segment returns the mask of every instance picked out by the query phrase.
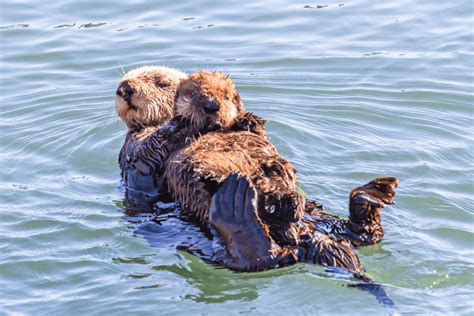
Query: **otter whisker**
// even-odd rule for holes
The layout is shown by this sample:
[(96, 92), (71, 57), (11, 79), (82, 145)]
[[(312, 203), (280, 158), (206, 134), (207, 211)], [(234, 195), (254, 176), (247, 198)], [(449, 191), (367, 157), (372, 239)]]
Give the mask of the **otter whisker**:
[(119, 63), (119, 65), (122, 71), (122, 76), (124, 76), (126, 74), (122, 65)]

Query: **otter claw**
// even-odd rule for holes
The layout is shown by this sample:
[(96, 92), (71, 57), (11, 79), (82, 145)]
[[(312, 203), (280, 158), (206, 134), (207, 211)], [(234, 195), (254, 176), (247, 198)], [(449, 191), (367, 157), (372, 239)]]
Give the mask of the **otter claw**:
[(217, 122), (216, 123), (208, 125), (209, 126), (205, 127), (205, 130), (209, 132), (216, 131), (220, 130), (223, 127), (221, 123)]

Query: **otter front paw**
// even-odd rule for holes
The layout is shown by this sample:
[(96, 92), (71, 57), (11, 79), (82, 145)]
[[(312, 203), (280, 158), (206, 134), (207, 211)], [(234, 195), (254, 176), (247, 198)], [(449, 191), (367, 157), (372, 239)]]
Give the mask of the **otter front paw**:
[(216, 122), (215, 123), (208, 125), (202, 130), (205, 132), (209, 132), (218, 131), (222, 129), (223, 129), (222, 123)]
[(227, 247), (227, 250), (231, 257), (223, 263), (232, 270), (247, 271), (256, 271), (266, 269), (272, 263), (274, 246), (264, 228), (257, 215), (256, 198), (256, 192), (254, 188), (250, 186), (249, 180), (234, 173), (229, 176), (213, 196), (211, 202), (209, 217), (209, 221), (223, 239)]
[(305, 204), (305, 213), (312, 214), (319, 212), (325, 211), (325, 209), (322, 203), (319, 202), (314, 200), (310, 200), (306, 199)]
[(274, 193), (263, 196), (264, 209), (270, 218), (276, 218), (283, 221), (296, 222), (302, 217), (304, 210), (304, 206), (305, 202), (303, 197), (297, 193), (284, 193), (274, 192)]
[(266, 136), (265, 130), (264, 127), (265, 122), (259, 117), (249, 112), (247, 112), (242, 115), (237, 117), (236, 121), (232, 127), (232, 130), (237, 131), (247, 131), (256, 134), (264, 136)]

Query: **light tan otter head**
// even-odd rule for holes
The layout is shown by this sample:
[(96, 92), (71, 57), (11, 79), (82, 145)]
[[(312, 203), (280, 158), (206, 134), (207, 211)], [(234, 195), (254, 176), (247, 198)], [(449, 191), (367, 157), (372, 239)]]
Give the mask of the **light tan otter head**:
[(130, 129), (139, 128), (149, 126), (159, 126), (171, 119), (177, 87), (181, 79), (186, 78), (186, 74), (178, 70), (162, 66), (145, 66), (130, 71), (120, 80), (116, 95), (115, 103), (117, 113)]
[(229, 77), (217, 71), (198, 71), (181, 81), (176, 96), (174, 115), (180, 116), (189, 121), (191, 125), (199, 130), (212, 126), (218, 126), (224, 128), (230, 127), (235, 121), (238, 114), (244, 110), (239, 94)]

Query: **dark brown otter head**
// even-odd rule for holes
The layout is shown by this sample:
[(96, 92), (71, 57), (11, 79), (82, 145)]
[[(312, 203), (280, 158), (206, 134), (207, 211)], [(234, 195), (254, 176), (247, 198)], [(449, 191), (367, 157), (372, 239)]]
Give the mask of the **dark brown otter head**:
[(145, 66), (130, 71), (120, 80), (116, 95), (115, 103), (117, 113), (130, 129), (134, 129), (149, 126), (159, 126), (171, 119), (175, 96), (177, 87), (181, 79), (187, 77), (184, 73), (178, 70), (162, 66)]
[(216, 71), (198, 71), (181, 81), (176, 95), (175, 108), (175, 115), (180, 116), (189, 122), (192, 126), (198, 130), (213, 127), (218, 127), (227, 128), (234, 124), (238, 113), (242, 112), (244, 108), (239, 95), (234, 85), (228, 76)]

